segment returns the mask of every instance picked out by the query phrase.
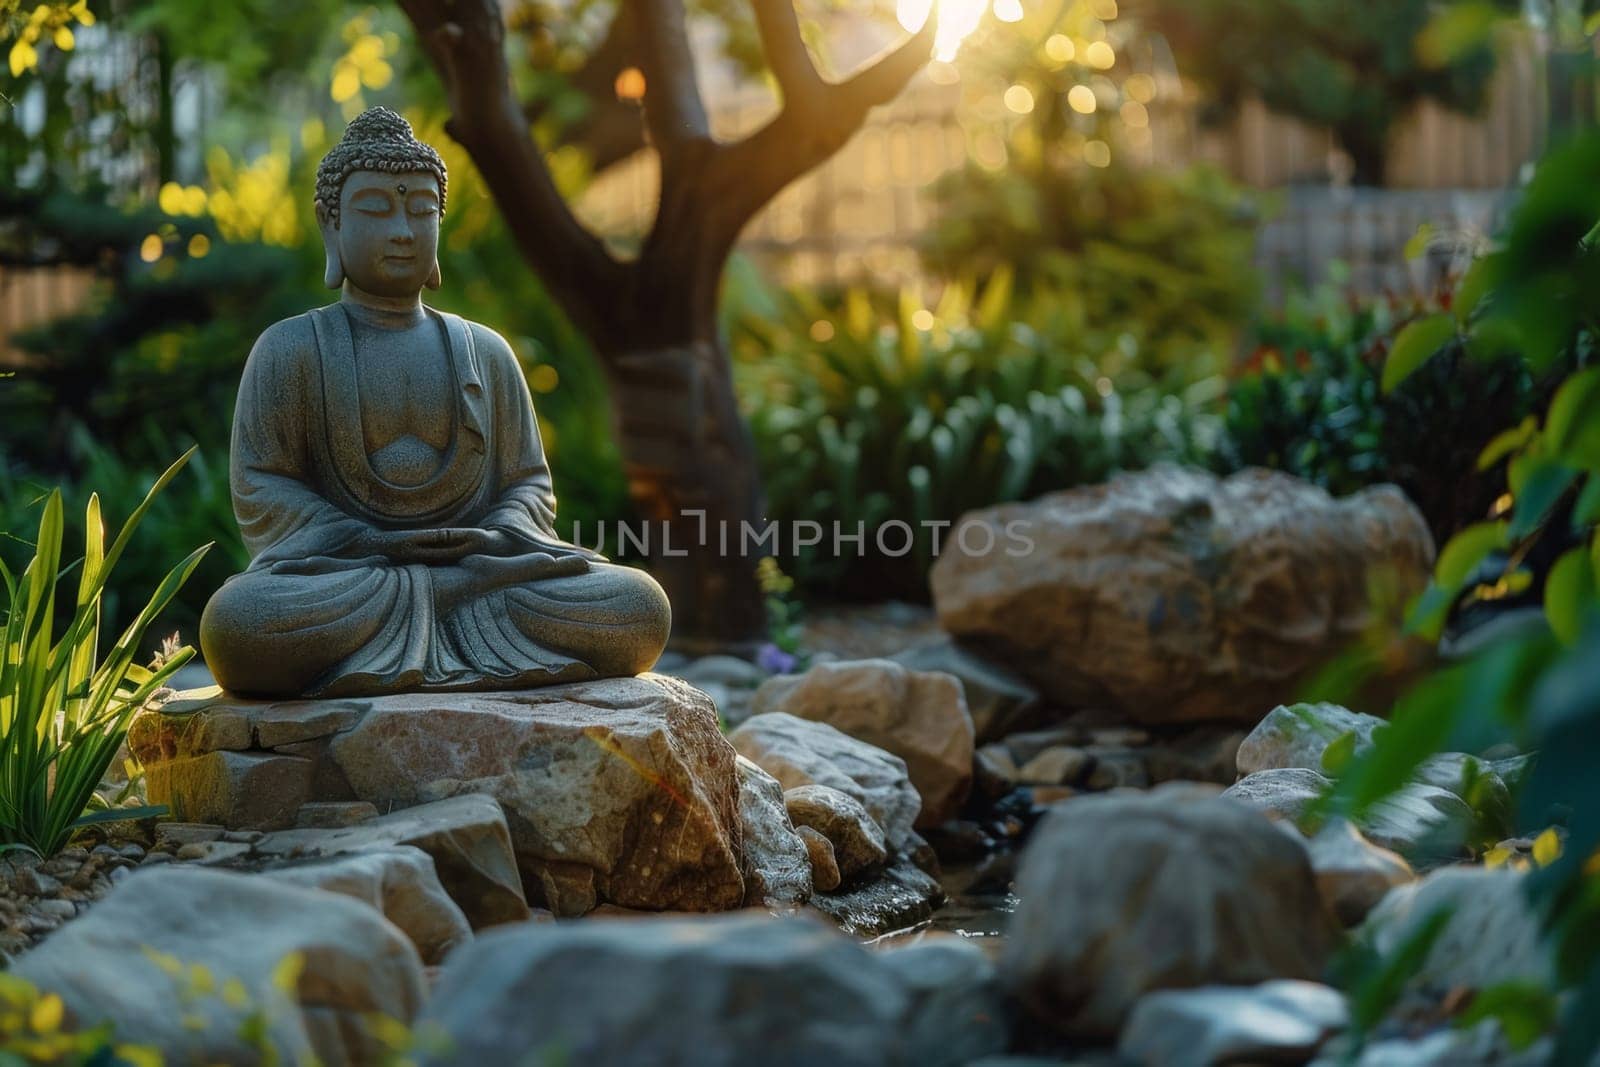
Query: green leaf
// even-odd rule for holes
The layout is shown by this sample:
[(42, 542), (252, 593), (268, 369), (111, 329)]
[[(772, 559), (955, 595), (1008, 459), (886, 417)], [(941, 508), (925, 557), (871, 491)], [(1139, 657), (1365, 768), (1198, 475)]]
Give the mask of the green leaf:
[(1320, 760), (1323, 772), (1332, 777), (1338, 777), (1350, 763), (1356, 753), (1357, 737), (1355, 731), (1345, 731), (1325, 748)]
[(70, 826), (75, 829), (92, 825), (131, 820), (138, 820), (163, 817), (170, 813), (166, 805), (142, 805), (137, 807), (113, 808), (82, 815), (73, 821)]
[(1585, 616), (1596, 607), (1595, 573), (1586, 545), (1568, 550), (1555, 562), (1547, 578), (1545, 589), (1545, 613), (1552, 630), (1563, 643), (1570, 645), (1576, 641), (1581, 631)]
[(1575, 503), (1572, 520), (1574, 530), (1579, 531), (1600, 522), (1600, 477), (1590, 474)]
[(1451, 538), (1439, 555), (1435, 570), (1435, 579), (1439, 585), (1448, 589), (1459, 589), (1467, 580), (1472, 572), (1490, 553), (1507, 545), (1509, 526), (1504, 520), (1480, 522), (1469, 526)]
[(1463, 276), (1456, 290), (1452, 304), (1452, 310), (1460, 324), (1466, 324), (1492, 288), (1499, 263), (1493, 254), (1476, 259)]
[(1387, 394), (1456, 336), (1456, 323), (1449, 314), (1439, 313), (1412, 322), (1400, 331), (1385, 362), (1382, 378), (1382, 390)]
[(1510, 541), (1517, 541), (1533, 532), (1541, 526), (1545, 518), (1578, 476), (1579, 472), (1562, 464), (1546, 461), (1540, 463), (1527, 473), (1517, 496), (1508, 534)]
[(1552, 453), (1578, 466), (1589, 468), (1600, 466), (1600, 367), (1593, 367), (1575, 374), (1564, 382), (1552, 400), (1546, 422), (1545, 433)]
[(1427, 253), (1429, 245), (1435, 234), (1435, 228), (1431, 222), (1423, 222), (1404, 245), (1403, 254), (1405, 259), (1411, 260), (1420, 258)]
[(1485, 471), (1491, 468), (1505, 457), (1521, 450), (1538, 434), (1538, 418), (1529, 414), (1518, 426), (1498, 433), (1484, 448), (1477, 459), (1477, 470)]
[(1513, 1049), (1525, 1049), (1540, 1037), (1554, 1028), (1558, 1013), (1558, 999), (1553, 991), (1536, 983), (1524, 981), (1511, 981), (1488, 987), (1478, 992), (1466, 1009), (1455, 1021), (1456, 1028), (1469, 1028), (1487, 1019), (1496, 1019)]

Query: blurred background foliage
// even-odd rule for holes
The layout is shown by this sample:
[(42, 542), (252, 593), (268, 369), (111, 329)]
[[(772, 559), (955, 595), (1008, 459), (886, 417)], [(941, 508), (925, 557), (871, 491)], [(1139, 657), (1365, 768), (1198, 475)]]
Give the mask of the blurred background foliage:
[[(1442, 358), (1390, 395), (1378, 388), (1383, 356), (1405, 324), (1436, 309), (1434, 296), (1400, 293), (1359, 300), (1329, 289), (1272, 310), (1260, 305), (1254, 234), (1278, 204), (1211, 168), (1138, 166), (1181, 69), (1222, 103), (1228, 96), (1202, 74), (1217, 27), (1154, 33), (1177, 6), (1194, 19), (1225, 6), (1078, 0), (1036, 4), (977, 5), (968, 45), (958, 55), (943, 37), (928, 79), (957, 86), (971, 158), (927, 190), (932, 221), (919, 243), (923, 283), (785, 286), (741, 259), (727, 279), (723, 309), (743, 404), (761, 453), (772, 518), (872, 524), (886, 516), (951, 520), (969, 508), (1101, 480), (1113, 472), (1171, 458), (1226, 470), (1255, 462), (1283, 467), (1338, 492), (1395, 479), (1420, 501), (1439, 539), (1485, 514), (1500, 493), (1454, 457), (1475, 455), (1490, 427), (1541, 409), (1551, 386), (1535, 371)], [(202, 449), (146, 530), (185, 551), (201, 538), (220, 543), (169, 618), (189, 634), (210, 589), (243, 560), (224, 489), (232, 394), (251, 342), (268, 323), (324, 301), (310, 200), (313, 167), (349, 117), (375, 102), (398, 107), (445, 156), (452, 176), (437, 303), (504, 332), (524, 364), (557, 475), (563, 530), (629, 517), (603, 383), (588, 348), (522, 263), (471, 163), (444, 131), (442, 96), (396, 8), (328, 0), (216, 5), (179, 0), (27, 4), (0, 2), (0, 45), (17, 68), (0, 111), (0, 269), (71, 268), (93, 279), (88, 298), (69, 313), (7, 335), (17, 359), (0, 385), (0, 530), (31, 531), (44, 486), (66, 485), (70, 515), (95, 486), (114, 515), (190, 442)], [(578, 85), (613, 11), (610, 2), (508, 4), (516, 75), (535, 100), (529, 112), (565, 193), (582, 191), (599, 161), (564, 140), (596, 117), (594, 97)], [(925, 596), (926, 535), (906, 558), (856, 561), (783, 553), (801, 597)], [(746, 3), (702, 0), (690, 8), (732, 77), (749, 78), (759, 62)], [(1251, 18), (1281, 35), (1286, 56), (1348, 47), (1288, 0), (1253, 8)], [(1423, 45), (1444, 31), (1395, 9), (1391, 46), (1418, 69), (1436, 67)], [(1476, 75), (1491, 49), (1459, 31), (1446, 58)], [(863, 17), (861, 8), (830, 3), (806, 10), (815, 19)], [(1477, 3), (1437, 5), (1461, 25), (1479, 26)], [(130, 561), (117, 576), (133, 597), (148, 578)], [(1398, 115), (1411, 97), (1390, 87), (1382, 105)], [(1430, 477), (1445, 455), (1460, 479)]]

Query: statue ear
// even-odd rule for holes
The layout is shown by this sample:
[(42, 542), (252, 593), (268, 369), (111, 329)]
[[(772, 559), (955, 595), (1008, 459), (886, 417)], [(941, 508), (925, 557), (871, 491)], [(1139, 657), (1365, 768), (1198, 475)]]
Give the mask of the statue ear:
[(436, 290), (440, 288), (442, 284), (442, 279), (441, 272), (437, 257), (435, 257), (430, 272), (423, 284), (430, 290)]
[(318, 224), (325, 246), (325, 264), (324, 285), (330, 289), (340, 289), (343, 283), (345, 275), (338, 249), (337, 233), (338, 227), (324, 201), (319, 199), (315, 201), (315, 211)]

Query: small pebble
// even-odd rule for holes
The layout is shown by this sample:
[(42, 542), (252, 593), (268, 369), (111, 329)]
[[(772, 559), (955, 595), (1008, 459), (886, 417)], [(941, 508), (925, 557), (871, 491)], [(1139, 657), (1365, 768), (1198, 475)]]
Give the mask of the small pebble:
[(55, 894), (63, 887), (61, 881), (40, 869), (23, 869), (14, 876), (13, 882), (19, 892), (33, 896), (47, 896)]
[(32, 909), (34, 913), (44, 915), (59, 920), (72, 919), (77, 913), (77, 906), (71, 901), (63, 899), (48, 899), (37, 902)]

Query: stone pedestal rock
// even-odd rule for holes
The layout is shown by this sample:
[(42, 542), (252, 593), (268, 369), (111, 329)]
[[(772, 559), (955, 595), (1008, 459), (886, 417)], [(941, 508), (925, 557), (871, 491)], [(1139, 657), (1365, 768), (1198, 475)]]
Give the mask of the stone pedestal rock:
[(462, 794), (487, 793), (502, 807), (528, 898), (562, 915), (582, 914), (601, 903), (655, 910), (718, 910), (739, 907), (745, 896), (738, 778), (734, 750), (719, 732), (716, 711), (705, 695), (676, 679), (645, 675), (502, 693), (397, 695), (325, 701), (247, 701), (217, 693), (193, 694), (134, 720), (129, 745), (148, 769), (151, 801), (171, 806), (177, 818), (249, 829), (288, 829), (306, 802), (368, 801), (384, 812)]

